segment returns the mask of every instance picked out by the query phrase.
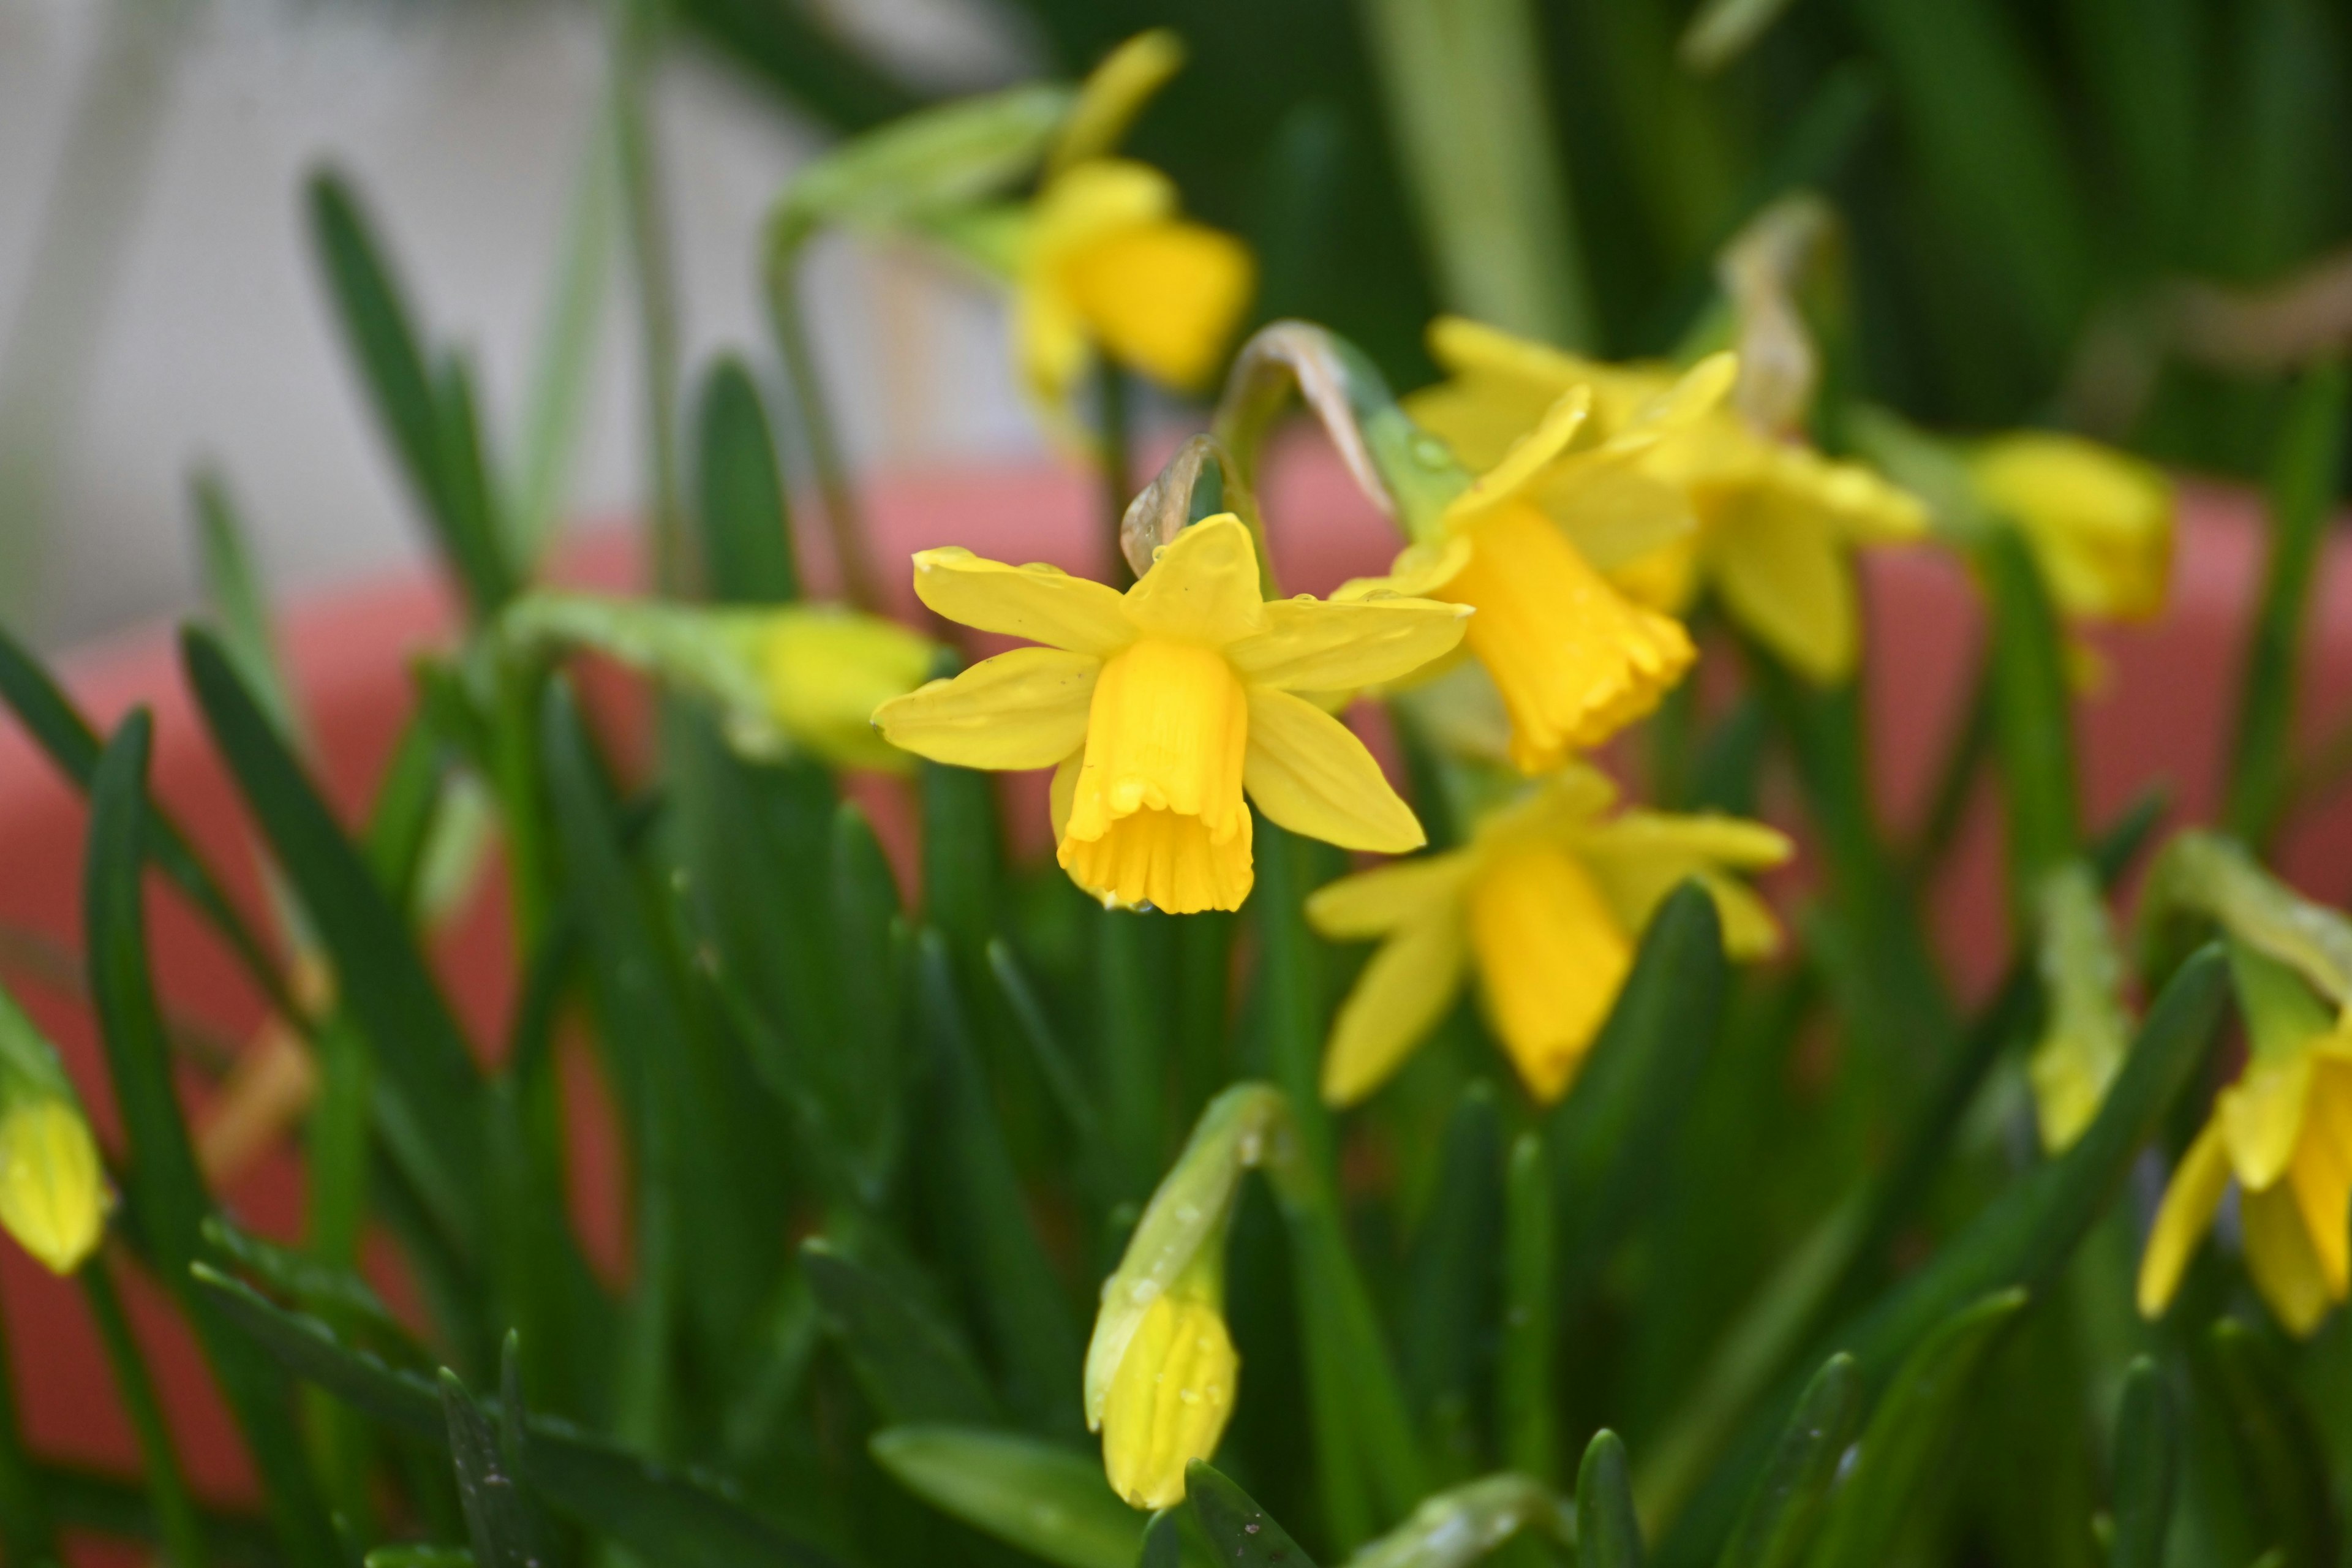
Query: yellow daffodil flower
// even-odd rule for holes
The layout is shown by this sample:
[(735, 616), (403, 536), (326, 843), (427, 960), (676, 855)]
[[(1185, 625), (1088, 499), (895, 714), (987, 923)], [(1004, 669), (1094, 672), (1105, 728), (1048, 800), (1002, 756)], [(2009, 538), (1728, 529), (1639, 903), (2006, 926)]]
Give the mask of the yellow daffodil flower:
[(990, 770), (1055, 767), (1051, 804), (1060, 864), (1078, 885), (1108, 904), (1181, 912), (1238, 908), (1252, 886), (1250, 799), (1281, 826), (1347, 847), (1397, 853), (1424, 842), (1419, 823), (1346, 726), (1297, 693), (1347, 689), (1396, 679), (1450, 651), (1462, 637), (1465, 611), (1454, 605), (1388, 595), (1348, 603), (1262, 599), (1255, 550), (1245, 525), (1228, 512), (1183, 529), (1126, 594), (1044, 565), (1007, 566), (952, 547), (915, 555), (915, 588), (925, 604), (950, 621), (1046, 645), (1005, 653), (878, 707), (872, 721), (891, 743), (939, 762)]
[(2154, 467), (2095, 442), (2058, 433), (2023, 432), (1990, 439), (1970, 454), (1969, 474), (1982, 501), (2017, 524), (2032, 550), (2058, 609), (2071, 618), (2144, 620), (2161, 612), (2168, 586), (2173, 541), (2174, 499), (2169, 480)]
[(2168, 1307), (2189, 1260), (2233, 1179), (2238, 1183), (2245, 1261), (2255, 1286), (2282, 1323), (2297, 1335), (2310, 1335), (2331, 1308), (2352, 1292), (2352, 1021), (2332, 1016), (2295, 973), (2233, 941), (2231, 954), (2250, 1044), (2250, 1059), (2240, 1079), (2218, 1096), (2212, 1115), (2174, 1171), (2144, 1252), (2137, 1289), (2139, 1310), (2153, 1319)]
[[(1860, 617), (1850, 561), (1852, 548), (1866, 542), (1918, 537), (1926, 531), (1927, 517), (1919, 500), (1860, 465), (1829, 460), (1808, 447), (1767, 438), (1730, 411), (1716, 408), (1663, 433), (1612, 486), (1609, 501), (1614, 515), (1686, 516), (1689, 530), (1659, 548), (1622, 555), (1611, 573), (1619, 585), (1660, 610), (1679, 611), (1702, 583), (1711, 588), (1729, 616), (1774, 655), (1817, 683), (1832, 683), (1851, 674), (1859, 654)], [(1443, 318), (1431, 326), (1430, 348), (1450, 380), (1407, 401), (1411, 413), (1475, 466), (1493, 459), (1536, 425), (1564, 393), (1589, 387), (1595, 436), (1604, 441), (1638, 420), (1675, 381), (1666, 368), (1598, 364), (1461, 319)]]
[(1176, 187), (1160, 173), (1135, 162), (1101, 156), (1079, 162), (1046, 179), (1023, 228), (1016, 253), (1013, 322), (1017, 358), (1027, 387), (1056, 433), (1076, 438), (1068, 405), (1096, 351), (1173, 389), (1196, 390), (1213, 374), (1255, 288), (1255, 265), (1247, 247), (1231, 235), (1180, 218)]
[(1337, 598), (1385, 592), (1443, 598), (1475, 607), (1465, 645), (1493, 679), (1511, 721), (1511, 759), (1524, 773), (1544, 773), (1648, 713), (1693, 663), (1696, 650), (1680, 623), (1626, 596), (1595, 564), (1648, 552), (1674, 533), (1685, 510), (1654, 485), (1626, 483), (1639, 454), (1720, 400), (1734, 371), (1729, 360), (1717, 358), (1663, 389), (1606, 441), (1579, 446), (1596, 399), (1589, 387), (1570, 388), (1446, 508), (1433, 533), (1406, 547), (1387, 576), (1347, 584)]
[(1336, 939), (1382, 942), (1339, 1011), (1325, 1056), (1322, 1092), (1332, 1104), (1353, 1104), (1380, 1086), (1450, 1007), (1475, 960), (1486, 1014), (1528, 1089), (1541, 1102), (1556, 1101), (1569, 1088), (1631, 968), (1636, 942), (1653, 912), (1680, 881), (1696, 876), (1717, 902), (1727, 952), (1744, 960), (1770, 954), (1780, 941), (1779, 926), (1759, 896), (1729, 873), (1780, 865), (1792, 851), (1785, 836), (1755, 822), (1710, 815), (1675, 816), (1634, 809), (1610, 816), (1616, 791), (1599, 772), (1579, 763), (1481, 821), (1466, 848), (1376, 868), (1328, 884), (1308, 899), (1307, 918), (1319, 933)]

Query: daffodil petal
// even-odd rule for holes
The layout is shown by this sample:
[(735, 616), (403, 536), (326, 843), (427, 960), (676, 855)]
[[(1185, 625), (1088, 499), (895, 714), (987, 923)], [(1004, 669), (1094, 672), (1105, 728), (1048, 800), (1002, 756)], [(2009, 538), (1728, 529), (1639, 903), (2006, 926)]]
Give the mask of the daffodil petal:
[(1227, 647), (1227, 658), (1247, 680), (1281, 689), (1308, 692), (1354, 689), (1397, 680), (1452, 651), (1463, 640), (1465, 606), (1427, 599), (1380, 598), (1337, 604), (1304, 597), (1265, 605), (1265, 629)]
[(1529, 847), (1489, 855), (1470, 891), (1470, 934), (1488, 1016), (1529, 1091), (1549, 1104), (1565, 1094), (1614, 1003), (1632, 964), (1632, 941), (1583, 866), (1570, 852), (1557, 847)]
[(2352, 1289), (2352, 1168), (2329, 1137), (2305, 1135), (2288, 1169), (2285, 1184), (2295, 1200), (2330, 1297), (2340, 1301)]
[(1512, 446), (1500, 462), (1475, 480), (1446, 508), (1449, 521), (1467, 521), (1528, 489), (1569, 446), (1591, 413), (1591, 391), (1580, 384), (1565, 392), (1547, 409), (1538, 425)]
[(1249, 735), (1244, 785), (1259, 810), (1283, 827), (1348, 848), (1394, 854), (1420, 847), (1427, 839), (1411, 808), (1393, 792), (1371, 754), (1345, 725), (1301, 698), (1266, 688), (1252, 687), (1249, 692)]
[(1785, 862), (1794, 848), (1784, 836), (1763, 825), (1710, 814), (1686, 816), (1633, 811), (1591, 828), (1580, 840), (1577, 850), (1627, 931), (1641, 931), (1658, 905), (1685, 879), (1697, 879), (1717, 907), (1726, 954), (1741, 961), (1769, 957), (1779, 949), (1781, 930), (1769, 908), (1754, 891), (1723, 872), (1726, 868), (1752, 870)]
[(1834, 684), (1852, 671), (1859, 651), (1859, 619), (1851, 570), (1844, 548), (1825, 515), (1767, 489), (1727, 497), (1707, 541), (1707, 566), (1730, 614), (1773, 653), (1816, 684)]
[(1076, 782), (1083, 766), (1084, 753), (1081, 750), (1073, 752), (1057, 765), (1049, 784), (1049, 822), (1056, 845), (1065, 837), (1075, 798)]
[(1135, 628), (1148, 636), (1214, 647), (1237, 642), (1258, 632), (1265, 622), (1255, 547), (1246, 527), (1228, 512), (1189, 526), (1158, 551), (1152, 566), (1124, 596), (1125, 615)]
[(1352, 579), (1344, 584), (1332, 595), (1332, 603), (1356, 603), (1385, 597), (1422, 598), (1431, 595), (1455, 579), (1469, 563), (1474, 549), (1468, 537), (1455, 534), (1436, 544), (1411, 544), (1395, 558), (1389, 574), (1381, 577)]
[(1325, 1101), (1337, 1107), (1356, 1104), (1381, 1086), (1443, 1016), (1461, 989), (1467, 952), (1466, 932), (1459, 910), (1441, 906), (1424, 910), (1401, 927), (1372, 955), (1338, 1012), (1323, 1063), (1320, 1088)]
[(1061, 261), (1059, 279), (1066, 299), (1110, 356), (1170, 387), (1197, 390), (1215, 370), (1255, 286), (1255, 266), (1247, 247), (1232, 236), (1194, 223), (1162, 220), (1118, 229), (1075, 249)]
[(1794, 854), (1794, 845), (1785, 834), (1762, 823), (1717, 813), (1671, 814), (1634, 808), (1591, 830), (1587, 851), (1644, 857), (1679, 857), (1745, 870), (1763, 869), (1785, 864)]
[(1087, 713), (1103, 662), (1092, 655), (1046, 647), (1023, 647), (981, 661), (950, 680), (935, 680), (875, 709), (874, 722), (892, 746), (961, 768), (1050, 768), (1087, 742)]
[(2286, 1171), (2302, 1132), (2314, 1065), (2307, 1053), (2284, 1059), (2252, 1062), (2239, 1082), (2221, 1091), (2215, 1117), (2222, 1129), (2235, 1173), (2242, 1185), (2258, 1190), (2272, 1187)]
[(1118, 590), (1042, 563), (1015, 566), (979, 557), (959, 546), (921, 551), (913, 557), (915, 590), (923, 604), (945, 618), (980, 630), (1023, 638), (1054, 647), (1101, 657), (1118, 651), (1137, 638)]
[(1403, 860), (1339, 879), (1315, 891), (1305, 903), (1309, 924), (1322, 936), (1341, 942), (1379, 937), (1429, 911), (1434, 905), (1457, 901), (1475, 864), (1466, 853), (1455, 852)]
[(1516, 441), (1539, 422), (1562, 390), (1559, 385), (1532, 383), (1507, 375), (1474, 372), (1416, 392), (1402, 399), (1402, 406), (1415, 424), (1444, 440), (1462, 464), (1474, 472), (1484, 472), (1501, 461)]
[(2308, 1336), (2325, 1317), (2333, 1299), (2295, 1195), (2284, 1184), (2266, 1192), (2242, 1192), (2241, 1213), (2247, 1266), (2255, 1286), (2282, 1324), (2297, 1336)]
[(2227, 1150), (2218, 1122), (2209, 1122), (2181, 1158), (2164, 1194), (2146, 1245), (2137, 1284), (2137, 1305), (2143, 1318), (2158, 1318), (2170, 1304), (2189, 1262), (2206, 1234), (2228, 1188), (2231, 1172)]
[(1560, 388), (1593, 379), (1599, 366), (1531, 340), (1520, 338), (1465, 317), (1442, 315), (1432, 320), (1425, 335), (1432, 359), (1453, 374), (1483, 372)]

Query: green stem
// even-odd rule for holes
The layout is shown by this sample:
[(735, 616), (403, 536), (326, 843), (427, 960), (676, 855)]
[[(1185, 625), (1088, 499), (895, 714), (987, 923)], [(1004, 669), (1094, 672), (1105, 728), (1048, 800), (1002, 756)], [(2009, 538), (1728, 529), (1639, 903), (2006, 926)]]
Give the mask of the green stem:
[(1509, 1470), (1549, 1483), (1557, 1473), (1557, 1438), (1553, 1420), (1551, 1352), (1554, 1332), (1553, 1245), (1556, 1234), (1551, 1200), (1554, 1184), (1538, 1135), (1524, 1133), (1512, 1148), (1505, 1194), (1504, 1316), (1496, 1388), (1504, 1462)]
[(613, 128), (636, 281), (650, 435), (652, 542), (656, 584), (667, 595), (680, 595), (688, 590), (690, 566), (678, 452), (679, 339), (673, 259), (663, 207), (651, 107), (652, 74), (658, 57), (658, 12), (652, 0), (614, 0), (610, 37)]
[(1906, 878), (1916, 889), (1932, 882), (1958, 836), (1992, 739), (1991, 680), (1980, 664), (1974, 673), (1961, 725), (1949, 745), (1927, 812), (1906, 859)]
[(771, 321), (823, 503), (829, 538), (846, 598), (856, 606), (873, 611), (883, 604), (878, 577), (868, 549), (869, 533), (853, 488), (805, 329), (797, 295), (797, 249), (785, 248), (770, 262), (767, 291)]
[[(306, 1250), (323, 1268), (340, 1270), (355, 1268), (366, 1215), (373, 1073), (368, 1044), (346, 1014), (338, 1012), (320, 1028), (316, 1052), (321, 1074), (320, 1090), (308, 1125)], [(355, 1410), (319, 1389), (305, 1388), (303, 1397), (307, 1424), (331, 1504), (348, 1521), (368, 1519), (367, 1426)], [(327, 1302), (304, 1303), (341, 1331), (350, 1331), (349, 1316)]]
[(1109, 582), (1122, 589), (1135, 579), (1122, 547), (1121, 533), (1126, 510), (1132, 494), (1130, 403), (1129, 379), (1125, 371), (1106, 354), (1099, 359), (1097, 372), (1099, 433), (1104, 487), (1104, 512), (1109, 559)]
[(62, 1561), (47, 1500), (47, 1488), (37, 1476), (23, 1443), (10, 1373), (5, 1310), (0, 1310), (0, 1547), (5, 1547), (11, 1568), (59, 1568)]
[(146, 1485), (154, 1506), (164, 1560), (184, 1568), (195, 1568), (206, 1560), (202, 1524), (171, 1438), (144, 1357), (133, 1336), (104, 1258), (94, 1258), (77, 1275), (99, 1331), (123, 1405), (132, 1426), (141, 1455)]

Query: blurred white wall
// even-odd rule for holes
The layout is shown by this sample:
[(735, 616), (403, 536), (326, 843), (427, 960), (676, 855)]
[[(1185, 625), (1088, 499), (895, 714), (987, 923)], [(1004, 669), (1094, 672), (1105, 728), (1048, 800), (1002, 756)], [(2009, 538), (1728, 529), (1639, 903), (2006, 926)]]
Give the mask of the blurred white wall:
[[(199, 458), (223, 465), (252, 527), (265, 573), (285, 593), (417, 559), (421, 537), (354, 385), (310, 253), (300, 199), (302, 176), (322, 158), (352, 174), (394, 252), (411, 299), (433, 331), (469, 343), (486, 382), (494, 436), (511, 449), (562, 221), (604, 67), (600, 13), (586, 0), (448, 5), (406, 0), (183, 0), (190, 8), (150, 102), (161, 119), (151, 169), (122, 206), (118, 268), (78, 267), (94, 326), (79, 389), (69, 374), (45, 385), (32, 416), (50, 432), (45, 540), (37, 563), (12, 565), (0, 601), (27, 605), (23, 629), (54, 647), (184, 610), (194, 600), (185, 476)], [(811, 260), (814, 321), (854, 459), (866, 467), (1031, 455), (1041, 448), (1009, 377), (997, 303), (923, 259), (828, 241)], [(761, 216), (782, 180), (816, 141), (725, 65), (684, 49), (663, 68), (656, 110), (690, 368), (729, 345), (767, 361), (753, 258)], [(74, 106), (100, 40), (105, 6), (163, 0), (0, 0), (0, 343), (26, 342), (24, 298)], [(572, 515), (609, 517), (635, 504), (645, 441), (625, 263), (609, 301), (573, 478)], [(856, 26), (893, 31), (919, 71), (980, 81), (1019, 74), (1020, 54), (983, 17), (935, 0), (859, 4)]]

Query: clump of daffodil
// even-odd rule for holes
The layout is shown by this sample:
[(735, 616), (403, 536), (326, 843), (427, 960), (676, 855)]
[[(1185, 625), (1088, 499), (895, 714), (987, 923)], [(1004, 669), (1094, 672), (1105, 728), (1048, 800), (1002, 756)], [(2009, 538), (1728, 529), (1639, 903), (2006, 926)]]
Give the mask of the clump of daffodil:
[(0, 991), (0, 1226), (43, 1267), (58, 1275), (71, 1275), (89, 1258), (100, 1240), (112, 1198), (89, 1123), (50, 1045), (5, 991)]
[(518, 598), (501, 616), (501, 633), (516, 648), (590, 648), (713, 703), (730, 743), (748, 755), (770, 759), (801, 748), (840, 765), (900, 769), (907, 759), (874, 735), (868, 718), (878, 703), (915, 688), (929, 673), (935, 652), (929, 641), (886, 618), (832, 605), (790, 605), (768, 607), (713, 607), (541, 590)]
[(1055, 768), (1051, 805), (1059, 863), (1079, 886), (1110, 905), (1186, 912), (1238, 908), (1253, 884), (1249, 798), (1277, 825), (1342, 847), (1396, 854), (1425, 841), (1419, 823), (1346, 725), (1296, 692), (1342, 690), (1397, 679), (1450, 651), (1461, 640), (1465, 612), (1457, 605), (1377, 595), (1351, 603), (1262, 598), (1257, 552), (1246, 527), (1228, 512), (1181, 530), (1127, 593), (1043, 565), (1008, 566), (950, 547), (915, 555), (915, 590), (928, 606), (953, 622), (1045, 645), (1013, 650), (879, 706), (872, 721), (891, 743), (936, 761), (986, 770)]
[(1105, 1282), (1085, 1365), (1084, 1401), (1089, 1429), (1101, 1431), (1106, 1474), (1114, 1491), (1135, 1509), (1159, 1509), (1182, 1500), (1186, 1465), (1213, 1455), (1233, 1411), (1240, 1365), (1223, 1313), (1225, 1239), (1242, 1176), (1248, 1169), (1286, 1157), (1288, 1107), (1278, 1091), (1261, 1084), (1242, 1084), (1223, 1092), (1203, 1113), (1185, 1148), (1144, 1211), (1117, 1269)]
[(1590, 387), (1570, 387), (1505, 449), (1461, 454), (1486, 471), (1454, 498), (1398, 558), (1388, 576), (1349, 584), (1338, 597), (1381, 592), (1443, 597), (1475, 607), (1466, 647), (1491, 678), (1510, 717), (1512, 761), (1525, 773), (1545, 772), (1648, 713), (1694, 662), (1695, 647), (1679, 622), (1625, 595), (1595, 564), (1643, 552), (1673, 535), (1682, 514), (1671, 498), (1626, 482), (1642, 452), (1703, 416), (1727, 388), (1736, 367), (1722, 355), (1664, 387), (1605, 440), (1580, 440), (1591, 427), (1594, 396)]
[[(1617, 584), (1655, 608), (1679, 612), (1704, 585), (1735, 622), (1778, 658), (1816, 683), (1833, 683), (1853, 672), (1860, 650), (1860, 618), (1850, 554), (1861, 543), (1920, 536), (1928, 521), (1920, 501), (1864, 467), (1826, 458), (1804, 445), (1759, 432), (1734, 411), (1710, 404), (1704, 416), (1679, 420), (1618, 472), (1591, 507), (1620, 528), (1622, 542), (1604, 557)], [(1586, 387), (1592, 400), (1592, 437), (1603, 442), (1636, 425), (1677, 382), (1668, 367), (1596, 363), (1457, 318), (1442, 318), (1430, 328), (1430, 348), (1449, 380), (1407, 400), (1413, 417), (1445, 438), (1474, 467), (1495, 459), (1541, 422), (1564, 394)]]
[(2024, 536), (2058, 609), (2072, 619), (2148, 619), (2162, 611), (2170, 576), (2175, 510), (2172, 487), (2159, 469), (2094, 441), (2055, 432), (2021, 432), (1994, 437), (1975, 447), (1966, 459), (1969, 477), (1980, 501), (2014, 523)]
[(2239, 1079), (2219, 1094), (2210, 1120), (2180, 1160), (2162, 1201), (2143, 1256), (2137, 1297), (2143, 1316), (2157, 1317), (2169, 1305), (2194, 1249), (2210, 1226), (2232, 1180), (2238, 1184), (2245, 1262), (2255, 1286), (2282, 1323), (2297, 1335), (2311, 1334), (2332, 1307), (2352, 1292), (2352, 1025), (2325, 1005), (2302, 975), (2241, 942), (2231, 942), (2231, 962), (2249, 1045), (2249, 1059)]
[(1011, 247), (1015, 349), (1024, 384), (1056, 434), (1078, 441), (1071, 401), (1097, 353), (1173, 389), (1198, 391), (1214, 373), (1255, 289), (1255, 265), (1246, 247), (1232, 235), (1181, 218), (1176, 186), (1160, 172), (1109, 153), (1143, 103), (1181, 64), (1182, 47), (1173, 35), (1158, 29), (1128, 41), (1090, 75), (1047, 162), (1037, 194), (1014, 230)]
[(1318, 890), (1306, 906), (1310, 923), (1327, 938), (1381, 942), (1336, 1018), (1324, 1062), (1322, 1092), (1333, 1104), (1355, 1103), (1379, 1087), (1447, 1011), (1475, 965), (1486, 1014), (1530, 1093), (1546, 1103), (1559, 1099), (1572, 1081), (1631, 968), (1636, 942), (1653, 912), (1683, 879), (1696, 877), (1717, 903), (1727, 952), (1744, 960), (1768, 955), (1779, 945), (1780, 929), (1762, 900), (1732, 874), (1780, 865), (1792, 851), (1785, 836), (1759, 823), (1713, 815), (1678, 816), (1637, 809), (1613, 813), (1614, 786), (1590, 765), (1574, 764), (1479, 820), (1466, 847), (1353, 874)]
[(2044, 1150), (2054, 1153), (2071, 1145), (2093, 1120), (2128, 1049), (2130, 1024), (2121, 998), (2122, 963), (2095, 873), (2087, 863), (2074, 859), (2047, 875), (2036, 892), (2037, 958), (2048, 1009), (2043, 1031), (2028, 1063), (2028, 1078), (2035, 1099), (2038, 1129)]

